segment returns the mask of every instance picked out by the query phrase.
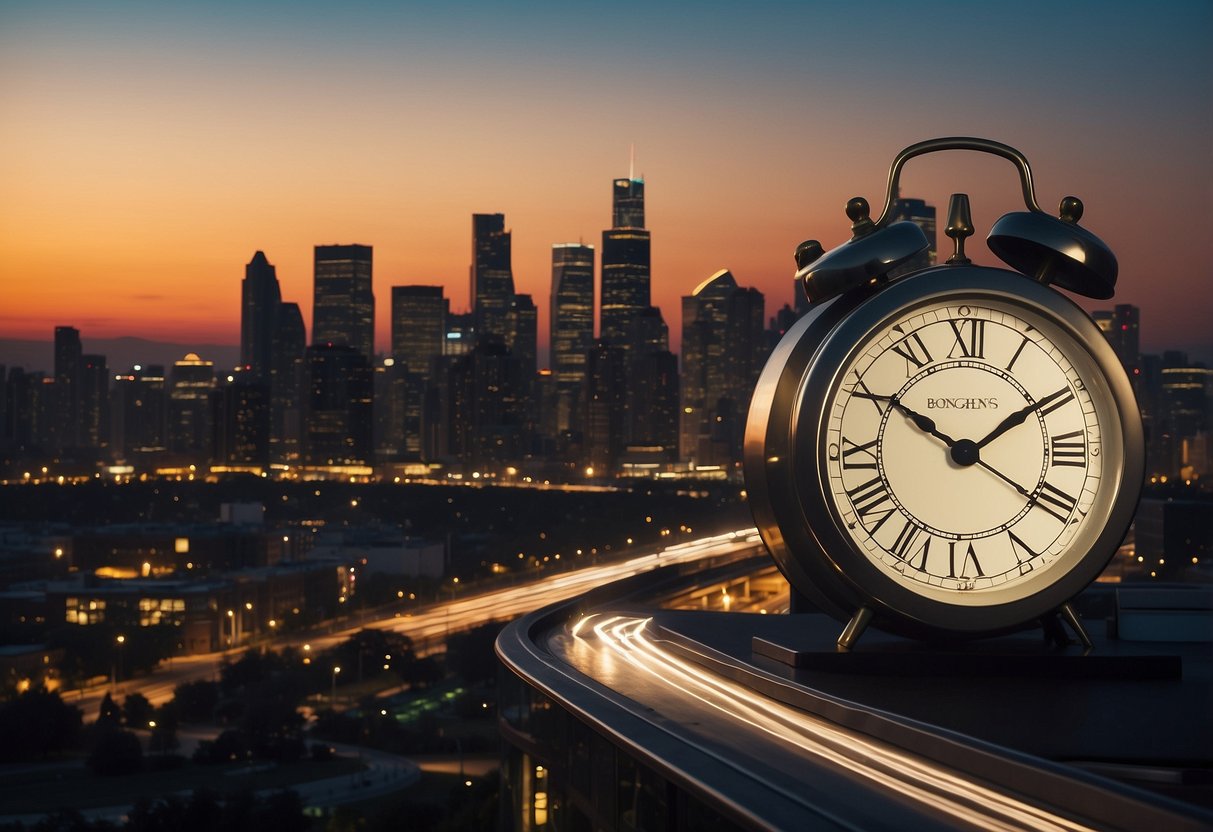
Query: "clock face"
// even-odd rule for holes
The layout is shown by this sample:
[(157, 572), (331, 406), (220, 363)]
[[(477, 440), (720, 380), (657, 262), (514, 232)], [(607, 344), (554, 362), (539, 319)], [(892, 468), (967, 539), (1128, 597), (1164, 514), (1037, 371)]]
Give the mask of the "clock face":
[(1120, 421), (1106, 380), (1087, 347), (1068, 330), (1030, 305), (973, 295), (962, 300), (942, 298), (889, 318), (868, 333), (843, 362), (825, 402), (822, 438), (823, 491), (837, 525), (856, 551), (889, 580), (919, 595), (950, 604), (987, 605), (1020, 599), (1057, 580), (1084, 558), (1106, 526), (1119, 484)]

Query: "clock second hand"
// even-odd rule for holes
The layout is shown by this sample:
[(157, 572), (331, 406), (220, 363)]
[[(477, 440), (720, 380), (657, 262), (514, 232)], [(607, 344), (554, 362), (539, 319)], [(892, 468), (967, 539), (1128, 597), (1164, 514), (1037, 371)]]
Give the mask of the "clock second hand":
[(1034, 501), (1036, 497), (1016, 482), (984, 461), (978, 458), (976, 463), (1001, 479), (1012, 487), (1020, 494), (1030, 501)]

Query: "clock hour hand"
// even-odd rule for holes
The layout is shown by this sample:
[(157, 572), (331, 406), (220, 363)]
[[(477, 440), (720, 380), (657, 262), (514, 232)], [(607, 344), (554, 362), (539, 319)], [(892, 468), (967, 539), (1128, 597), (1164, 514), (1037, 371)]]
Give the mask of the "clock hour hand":
[(1069, 392), (1069, 388), (1064, 386), (1061, 389), (1035, 402), (1028, 405), (1009, 415), (981, 440), (976, 443), (978, 450), (1012, 428), (1023, 423), (1031, 413)]
[(906, 416), (921, 430), (941, 440), (950, 448), (955, 445), (956, 440), (938, 430), (933, 420), (907, 407), (899, 401), (896, 395), (888, 396), (855, 391), (852, 396), (869, 399), (887, 401), (899, 410)]

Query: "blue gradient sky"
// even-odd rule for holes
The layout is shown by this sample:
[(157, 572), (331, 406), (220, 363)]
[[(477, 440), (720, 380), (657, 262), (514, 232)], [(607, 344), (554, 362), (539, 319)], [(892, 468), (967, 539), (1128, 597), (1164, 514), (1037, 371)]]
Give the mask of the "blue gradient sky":
[[(721, 266), (768, 295), (768, 314), (791, 298), (792, 250), (806, 236), (832, 246), (849, 235), (842, 205), (856, 193), (881, 202), (888, 165), (900, 148), (942, 135), (978, 135), (1015, 145), (1032, 160), (1041, 204), (1050, 209), (1068, 192), (1085, 200), (1084, 224), (1105, 239), (1121, 259), (1120, 301), (1141, 305), (1145, 348), (1182, 347), (1213, 358), (1208, 285), (1213, 265), (1213, 5), (1206, 2), (1132, 3), (704, 3), (689, 5), (422, 4), (59, 4), (0, 3), (0, 336), (49, 338), (54, 324), (74, 324), (94, 338), (126, 334), (177, 340), (236, 342), (242, 267), (259, 248), (277, 265), (286, 298), (300, 302), (310, 327), (312, 245), (355, 241), (374, 245), (379, 344), (386, 344), (389, 286), (404, 283), (444, 283), (456, 309), (466, 307), (471, 212), (503, 212), (514, 232), (516, 284), (534, 294), (545, 329), (552, 243), (582, 239), (597, 245), (610, 217), (610, 179), (626, 173), (631, 142), (648, 187), (648, 224), (653, 232), (653, 293), (677, 341), (679, 298)], [(1001, 159), (955, 153), (910, 161), (902, 190), (944, 207), (951, 191), (969, 191), (979, 234), (1020, 199), (1014, 169)], [(975, 245), (978, 262), (995, 262)]]

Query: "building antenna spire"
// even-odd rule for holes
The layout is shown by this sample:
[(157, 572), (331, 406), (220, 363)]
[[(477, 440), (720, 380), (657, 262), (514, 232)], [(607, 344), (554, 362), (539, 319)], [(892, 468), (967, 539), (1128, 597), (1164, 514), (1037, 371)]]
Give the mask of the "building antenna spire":
[(635, 150), (635, 145), (633, 141), (630, 146), (629, 175), (629, 180), (634, 180), (635, 178), (634, 172)]

